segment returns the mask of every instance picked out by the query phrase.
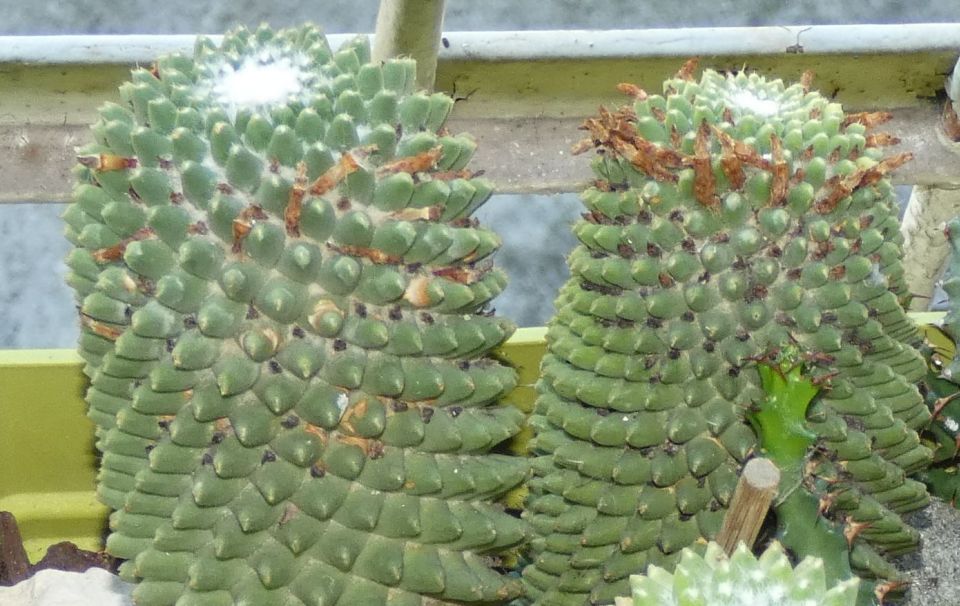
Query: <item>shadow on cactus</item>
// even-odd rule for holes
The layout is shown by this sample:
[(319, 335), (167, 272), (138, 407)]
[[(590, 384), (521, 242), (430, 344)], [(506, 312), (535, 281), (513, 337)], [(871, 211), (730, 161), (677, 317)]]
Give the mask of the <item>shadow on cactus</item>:
[[(662, 96), (623, 84), (632, 104), (587, 120), (579, 151), (594, 150), (595, 183), (581, 195), (587, 211), (573, 229), (581, 244), (568, 257), (572, 276), (559, 295), (549, 329), (535, 414), (534, 471), (526, 516), (535, 531), (524, 576), (530, 595), (542, 605), (608, 604), (630, 592), (629, 576), (651, 565), (673, 570), (686, 547), (700, 553), (719, 531), (743, 464), (762, 448), (748, 418), (771, 397), (759, 371), (760, 362), (789, 347), (810, 361), (805, 373), (817, 382), (797, 420), (808, 439), (793, 456), (794, 482), (781, 484), (780, 502), (799, 490), (804, 496), (804, 506), (781, 511), (780, 528), (828, 524), (840, 532), (839, 556), (851, 573), (880, 579), (881, 592), (896, 585), (896, 572), (883, 557), (915, 549), (920, 535), (898, 515), (924, 506), (929, 498), (922, 484), (905, 476), (928, 465), (932, 454), (917, 438), (930, 415), (915, 385), (925, 374), (924, 361), (914, 348), (920, 335), (900, 304), (905, 295), (896, 199), (886, 174), (910, 159), (907, 153), (886, 158), (881, 147), (891, 141), (872, 129), (889, 117), (883, 114), (850, 114), (810, 88), (810, 75), (792, 86), (749, 73), (723, 74), (708, 70), (697, 80), (692, 62), (664, 83)], [(786, 542), (798, 557), (837, 547), (832, 541)]]
[(453, 100), (414, 91), (414, 62), (400, 59), (370, 65), (368, 42), (359, 39), (334, 52), (315, 27), (234, 32), (217, 44), (201, 38), (193, 56), (165, 56), (151, 69), (138, 69), (120, 90), (123, 103), (103, 106), (93, 132), (96, 143), (82, 151), (74, 199), (64, 216), (75, 249), (69, 257), (70, 283), (77, 291), (83, 328), (80, 347), (91, 383), (87, 398), (102, 458), (97, 495), (113, 509), (107, 551), (126, 560), (121, 575), (139, 582), (134, 599), (143, 606), (182, 604), (457, 604), (502, 602), (519, 594), (520, 582), (495, 572), (501, 555), (526, 540), (527, 528), (494, 501), (527, 478), (528, 461), (490, 452), (521, 429), (523, 413), (496, 402), (516, 385), (515, 373), (486, 354), (514, 331), (511, 323), (487, 314), (486, 304), (503, 289), (506, 279), (489, 261), (500, 240), (469, 217), (491, 194), (491, 185), (465, 168), (476, 144), (467, 136), (446, 134), (442, 127)]

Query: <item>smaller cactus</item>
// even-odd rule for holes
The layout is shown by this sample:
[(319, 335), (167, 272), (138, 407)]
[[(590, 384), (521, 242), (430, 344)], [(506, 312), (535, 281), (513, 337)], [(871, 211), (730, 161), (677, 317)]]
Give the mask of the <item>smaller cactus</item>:
[(823, 560), (809, 556), (793, 568), (779, 543), (773, 542), (758, 559), (742, 542), (729, 559), (717, 543), (710, 542), (703, 557), (690, 548), (684, 549), (678, 566), (672, 575), (658, 566), (650, 566), (646, 575), (634, 575), (630, 577), (632, 598), (617, 598), (616, 606), (738, 606), (746, 604), (753, 606), (852, 606), (856, 603), (859, 579), (854, 577), (827, 589)]

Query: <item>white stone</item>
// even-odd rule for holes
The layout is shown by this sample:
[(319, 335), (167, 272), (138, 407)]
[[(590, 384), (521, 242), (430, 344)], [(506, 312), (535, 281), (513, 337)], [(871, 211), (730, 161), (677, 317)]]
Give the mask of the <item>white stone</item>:
[(54, 570), (41, 570), (29, 579), (11, 587), (0, 587), (0, 603), (4, 606), (132, 606), (132, 592), (135, 585), (124, 582), (120, 578), (101, 568), (92, 568), (83, 573)]

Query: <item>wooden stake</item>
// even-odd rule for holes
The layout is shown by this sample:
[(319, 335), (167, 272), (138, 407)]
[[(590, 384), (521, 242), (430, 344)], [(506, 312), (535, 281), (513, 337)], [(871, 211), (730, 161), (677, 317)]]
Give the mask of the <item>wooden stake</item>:
[(399, 56), (411, 57), (417, 61), (417, 85), (422, 89), (432, 91), (434, 86), (438, 53), (441, 41), (442, 25), (445, 0), (381, 0), (376, 26), (373, 53), (373, 61), (380, 61)]
[(744, 468), (736, 488), (721, 529), (716, 540), (728, 555), (732, 554), (740, 542), (744, 542), (747, 546), (752, 548), (771, 503), (777, 494), (780, 477), (779, 469), (768, 459), (756, 458), (749, 461)]

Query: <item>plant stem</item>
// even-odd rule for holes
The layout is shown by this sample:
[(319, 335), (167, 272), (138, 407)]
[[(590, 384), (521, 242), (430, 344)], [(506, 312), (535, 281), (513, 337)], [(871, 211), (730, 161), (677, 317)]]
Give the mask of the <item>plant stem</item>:
[[(806, 427), (806, 414), (810, 403), (819, 391), (819, 387), (804, 372), (801, 364), (790, 366), (783, 363), (761, 363), (758, 368), (762, 384), (767, 397), (750, 419), (758, 434), (765, 456), (769, 457), (781, 471), (780, 500), (774, 507), (777, 518), (779, 540), (800, 559), (809, 556), (823, 559), (828, 587), (855, 576), (850, 565), (850, 547), (840, 527), (821, 515), (819, 498), (803, 485), (807, 457), (815, 443), (817, 436)], [(872, 594), (873, 584), (861, 581), (857, 604), (863, 606), (875, 604)]]

